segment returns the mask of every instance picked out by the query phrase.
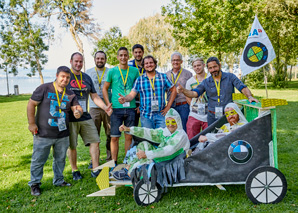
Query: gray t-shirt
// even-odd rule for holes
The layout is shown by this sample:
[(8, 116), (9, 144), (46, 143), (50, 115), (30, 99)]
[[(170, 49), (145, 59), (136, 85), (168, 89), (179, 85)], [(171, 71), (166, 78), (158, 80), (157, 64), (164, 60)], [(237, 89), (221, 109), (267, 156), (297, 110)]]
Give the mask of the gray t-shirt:
[[(88, 74), (92, 80), (93, 83), (96, 91), (100, 98), (102, 98), (104, 102), (102, 90), (105, 80), (106, 77), (109, 70), (109, 68), (105, 67), (105, 71), (103, 71), (97, 70), (97, 74), (95, 68), (95, 67), (91, 68), (86, 71), (86, 74)], [(89, 96), (89, 107), (92, 108), (99, 108), (92, 100)], [(111, 90), (109, 87), (108, 91), (109, 99), (111, 96)], [(99, 83), (100, 79), (102, 81)], [(97, 75), (98, 73), (98, 77)]]
[[(172, 71), (172, 70), (166, 72), (167, 77), (171, 80), (173, 84), (177, 87), (179, 82), (184, 88), (185, 88), (187, 80), (191, 78), (194, 75), (191, 72), (185, 69), (182, 69), (182, 71), (180, 75), (179, 74), (180, 71), (178, 72), (176, 76), (175, 75)], [(186, 102), (186, 98), (184, 94), (182, 93), (178, 93), (173, 103), (172, 107), (175, 107), (176, 103), (185, 102)], [(168, 101), (170, 96), (170, 95), (169, 91), (167, 95)], [(178, 77), (179, 75), (179, 78), (175, 85), (175, 82)]]

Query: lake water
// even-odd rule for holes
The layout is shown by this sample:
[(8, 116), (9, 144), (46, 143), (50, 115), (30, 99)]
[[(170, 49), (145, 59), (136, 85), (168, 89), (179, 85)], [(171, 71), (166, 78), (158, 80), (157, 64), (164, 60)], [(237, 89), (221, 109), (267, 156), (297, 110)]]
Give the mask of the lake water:
[[(38, 73), (36, 76), (30, 77), (26, 76), (25, 72), (20, 72), (18, 76), (14, 76), (11, 74), (8, 75), (9, 92), (10, 94), (14, 94), (14, 85), (18, 85), (19, 89), (19, 94), (33, 93), (33, 92), (41, 83), (40, 84), (40, 79)], [(6, 79), (5, 72), (1, 72), (0, 75), (0, 95), (6, 95), (8, 94), (7, 87), (7, 83)], [(44, 81), (45, 83), (54, 81), (55, 79), (55, 75), (56, 71), (54, 70), (44, 70), (43, 73), (44, 77)]]

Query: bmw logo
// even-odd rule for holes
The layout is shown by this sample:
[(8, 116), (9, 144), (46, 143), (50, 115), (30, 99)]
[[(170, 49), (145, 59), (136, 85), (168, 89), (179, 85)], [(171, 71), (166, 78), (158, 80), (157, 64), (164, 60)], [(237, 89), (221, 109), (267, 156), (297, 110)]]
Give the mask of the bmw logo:
[(248, 65), (253, 67), (257, 67), (263, 65), (267, 60), (268, 55), (268, 51), (265, 45), (260, 42), (252, 42), (247, 45), (244, 51), (243, 58), (244, 62)]
[(235, 163), (240, 164), (244, 164), (246, 163), (251, 159), (253, 154), (253, 150), (251, 146), (248, 142), (241, 140), (240, 140), (233, 142), (229, 147), (228, 152), (229, 158)]

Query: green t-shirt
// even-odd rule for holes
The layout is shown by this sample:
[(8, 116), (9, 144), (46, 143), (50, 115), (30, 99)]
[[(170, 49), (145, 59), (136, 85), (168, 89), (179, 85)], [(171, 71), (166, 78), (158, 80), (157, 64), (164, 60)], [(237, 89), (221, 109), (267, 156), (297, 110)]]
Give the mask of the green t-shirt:
[[(125, 107), (121, 104), (120, 104), (118, 100), (119, 96), (119, 93), (124, 96), (129, 94), (131, 91), (133, 87), (135, 81), (139, 76), (139, 72), (137, 68), (133, 67), (129, 67), (128, 77), (127, 74), (127, 70), (120, 69), (122, 70), (123, 80), (118, 66), (114, 66), (116, 67), (111, 68), (108, 73), (106, 77), (106, 82), (110, 82), (110, 87), (112, 90), (112, 97), (111, 99), (113, 108), (134, 108), (136, 107), (135, 103), (135, 99), (132, 100), (129, 107)], [(127, 80), (124, 88), (124, 85), (123, 78), (125, 82), (126, 78), (126, 75), (127, 76)]]

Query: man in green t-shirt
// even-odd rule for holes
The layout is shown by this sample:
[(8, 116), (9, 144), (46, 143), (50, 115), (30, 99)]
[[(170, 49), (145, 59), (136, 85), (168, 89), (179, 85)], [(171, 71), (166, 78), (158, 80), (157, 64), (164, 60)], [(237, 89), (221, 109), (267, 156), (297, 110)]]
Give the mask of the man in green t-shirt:
[[(103, 88), (103, 96), (106, 103), (108, 104), (110, 103), (108, 94), (108, 90), (111, 86), (112, 92), (112, 96), (111, 100), (113, 109), (113, 112), (111, 116), (111, 149), (112, 159), (117, 163), (118, 152), (119, 146), (119, 137), (122, 135), (118, 128), (124, 123), (124, 125), (130, 127), (134, 125), (135, 115), (135, 111), (136, 105), (134, 100), (130, 102), (125, 102), (124, 104), (120, 104), (118, 100), (120, 94), (124, 96), (128, 95), (132, 89), (135, 81), (139, 76), (139, 72), (137, 68), (128, 66), (129, 53), (127, 47), (120, 47), (117, 53), (117, 58), (120, 64), (110, 69), (107, 75)], [(125, 133), (125, 154), (129, 148), (132, 141), (132, 135)]]

